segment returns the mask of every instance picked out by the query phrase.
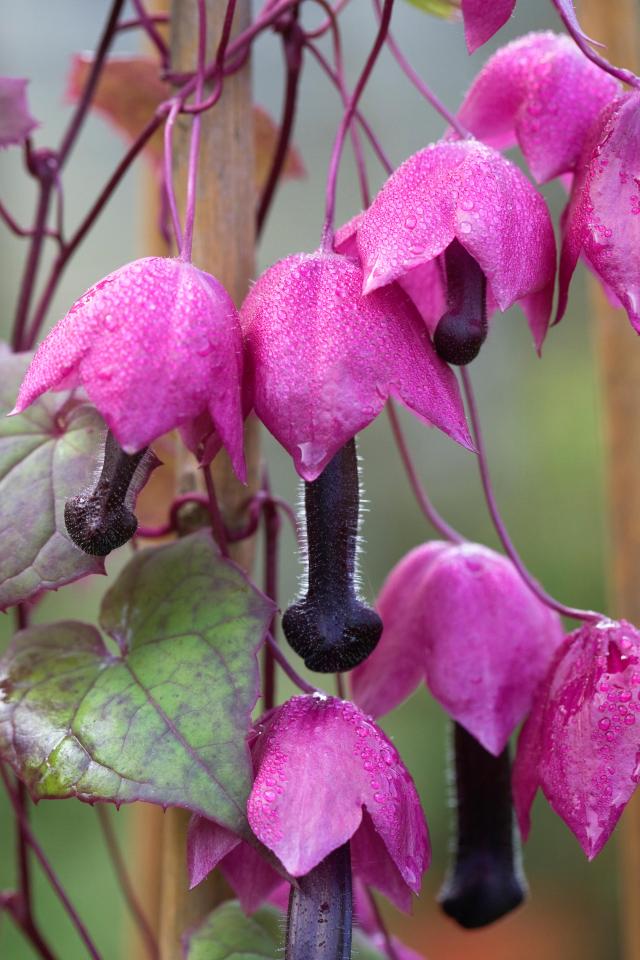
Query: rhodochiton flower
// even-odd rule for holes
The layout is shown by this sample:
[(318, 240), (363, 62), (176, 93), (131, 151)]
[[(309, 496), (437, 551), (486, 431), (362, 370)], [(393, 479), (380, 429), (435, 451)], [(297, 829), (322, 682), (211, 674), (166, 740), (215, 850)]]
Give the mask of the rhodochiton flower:
[[(353, 704), (330, 697), (311, 695), (296, 697), (269, 713), (259, 725), (251, 747), (256, 778), (247, 805), (248, 820), (255, 835), (277, 858), (291, 877), (305, 876), (333, 852), (349, 842), (354, 874), (364, 883), (374, 885), (403, 910), (409, 907), (411, 892), (417, 893), (430, 858), (427, 828), (416, 789), (395, 748), (382, 731)], [(246, 903), (257, 906), (260, 897), (268, 894), (282, 880), (271, 867), (272, 883), (268, 882), (264, 869), (252, 871), (260, 856), (237, 838), (199, 817), (193, 821), (189, 846), (189, 865), (192, 885), (204, 877), (224, 855), (223, 869)]]
[[(422, 270), (443, 255), (448, 291), (459, 304), (449, 303), (450, 315), (461, 311), (482, 319), (495, 303), (503, 311), (518, 301), (528, 319), (537, 348), (541, 348), (549, 323), (554, 285), (556, 257), (553, 230), (545, 202), (522, 173), (495, 150), (475, 140), (443, 141), (430, 145), (407, 159), (389, 178), (357, 226), (357, 245), (364, 273), (364, 293), (371, 293), (395, 281), (405, 280), (418, 268)], [(476, 327), (471, 328), (472, 339), (477, 339)], [(417, 274), (416, 283), (419, 288), (423, 278)]]
[(530, 710), (535, 691), (563, 637), (560, 619), (532, 594), (508, 559), (478, 544), (456, 544), (434, 541), (415, 548), (396, 565), (383, 586), (377, 605), (384, 627), (378, 646), (367, 660), (350, 674), (354, 699), (362, 709), (378, 717), (404, 701), (423, 679), (448, 714), (474, 736), (486, 750), (497, 756), (503, 750), (514, 729)]
[(523, 837), (529, 834), (531, 805), (539, 786), (553, 808), (575, 835), (589, 859), (595, 857), (607, 841), (640, 779), (640, 725), (637, 721), (640, 708), (640, 632), (626, 621), (607, 621), (586, 625), (570, 634), (558, 650), (519, 738), (513, 780), (515, 806)]
[(459, 119), (473, 134), (494, 148), (503, 149), (519, 145), (536, 180), (542, 182), (574, 170), (593, 125), (601, 111), (619, 92), (619, 83), (589, 60), (569, 37), (548, 32), (527, 34), (498, 50), (476, 77), (460, 108)]
[(465, 446), (473, 448), (454, 374), (436, 354), (412, 302), (397, 288), (362, 296), (363, 276), (357, 262), (330, 252), (292, 255), (270, 267), (257, 281), (241, 309), (241, 321), (247, 345), (256, 414), (291, 455), (299, 473), (307, 482), (316, 479), (337, 451), (378, 415), (390, 395), (396, 397), (428, 424), (437, 426)]
[(640, 94), (630, 93), (619, 97), (604, 109), (587, 145), (574, 181), (570, 200), (564, 218), (559, 280), (558, 320), (563, 316), (567, 305), (569, 284), (581, 253), (607, 289), (624, 307), (635, 330), (640, 333), (640, 165), (638, 149), (640, 142)]
[(136, 453), (166, 432), (208, 413), (232, 460), (236, 473), (245, 479), (240, 388), (242, 373), (242, 343), (237, 311), (223, 286), (212, 276), (179, 259), (151, 257), (129, 263), (95, 284), (76, 302), (40, 345), (21, 385), (14, 413), (21, 412), (46, 390), (82, 385), (126, 453)]

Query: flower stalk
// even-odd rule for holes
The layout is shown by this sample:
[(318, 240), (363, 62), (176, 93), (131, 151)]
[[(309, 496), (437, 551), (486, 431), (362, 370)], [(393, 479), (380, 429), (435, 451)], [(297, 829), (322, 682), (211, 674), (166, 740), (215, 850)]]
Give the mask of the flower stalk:
[(285, 960), (351, 960), (352, 920), (352, 897), (351, 868), (349, 843), (334, 851), (304, 877), (299, 878), (297, 885), (291, 887), (286, 934)]

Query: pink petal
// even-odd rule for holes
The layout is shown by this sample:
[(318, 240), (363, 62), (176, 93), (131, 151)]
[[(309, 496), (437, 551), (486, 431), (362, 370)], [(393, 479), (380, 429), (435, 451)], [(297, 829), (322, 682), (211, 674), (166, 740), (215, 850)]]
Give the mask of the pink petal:
[(369, 659), (353, 673), (352, 683), (356, 701), (376, 716), (400, 704), (425, 674), (428, 688), (450, 716), (465, 727), (489, 752), (499, 755), (517, 725), (529, 711), (536, 690), (563, 635), (559, 618), (539, 601), (524, 584), (509, 559), (476, 544), (459, 545), (434, 542), (415, 549), (396, 566), (383, 587), (378, 604), (384, 626), (380, 643)]
[(602, 109), (620, 91), (618, 82), (586, 58), (571, 38), (546, 32), (528, 34), (499, 49), (477, 76), (463, 102), (459, 115), (461, 122), (476, 136), (495, 148), (502, 149), (519, 144), (536, 180), (543, 182), (574, 169), (593, 125)]
[(365, 293), (404, 277), (418, 266), (429, 262), (442, 253), (455, 237), (478, 263), (486, 277), (499, 308), (504, 311), (516, 301), (542, 291), (550, 299), (555, 277), (555, 242), (552, 226), (545, 202), (520, 171), (496, 151), (475, 140), (462, 141), (441, 141), (414, 154), (390, 177), (362, 219), (357, 232), (357, 241), (365, 276)]
[(557, 317), (561, 318), (566, 307), (569, 283), (580, 253), (584, 254), (593, 269), (602, 281), (622, 303), (635, 330), (640, 333), (640, 164), (638, 150), (640, 139), (640, 96), (634, 93), (621, 96), (603, 111), (594, 139), (585, 150), (585, 159), (575, 179), (564, 221), (564, 234), (560, 266), (560, 294)]
[(350, 848), (353, 873), (360, 881), (369, 886), (374, 886), (399, 909), (407, 913), (411, 911), (411, 892), (398, 868), (390, 857), (384, 842), (373, 824), (371, 817), (365, 808), (362, 823), (352, 838)]
[[(380, 931), (378, 920), (372, 908), (369, 896), (363, 883), (359, 878), (355, 878), (353, 886), (354, 914), (359, 929), (370, 941), (375, 948), (381, 952), (383, 956), (387, 956), (387, 951), (384, 936)], [(423, 955), (419, 954), (407, 947), (394, 936), (392, 940), (394, 955), (394, 960), (424, 960)]]
[(422, 323), (409, 299), (397, 288), (362, 297), (362, 274), (357, 264), (344, 256), (320, 253), (294, 255), (274, 265), (259, 278), (243, 305), (241, 316), (255, 388), (255, 409), (258, 416), (293, 458), (297, 470), (306, 481), (315, 479), (338, 450), (377, 416), (390, 394), (395, 396), (428, 424), (437, 426), (465, 446), (472, 447), (454, 374), (437, 356)]
[(274, 892), (282, 886), (282, 878), (259, 851), (243, 841), (229, 853), (220, 864), (221, 872), (239, 899), (242, 908), (246, 914), (252, 914), (269, 899)]
[(27, 101), (26, 90), (29, 81), (25, 79), (5, 77), (0, 77), (0, 148), (23, 143), (38, 123), (30, 114)]
[(245, 479), (240, 392), (242, 365), (241, 332), (235, 307), (225, 290), (213, 277), (178, 259), (147, 258), (126, 265), (95, 284), (54, 327), (37, 351), (22, 384), (14, 413), (23, 410), (47, 389), (57, 389), (73, 376), (84, 388), (127, 453), (139, 450), (166, 432), (208, 411), (241, 479)]
[[(329, 697), (316, 695), (295, 697), (270, 714), (253, 749), (256, 777), (247, 808), (249, 822), (256, 836), (275, 853), (292, 876), (304, 875), (334, 850), (352, 838), (363, 822), (363, 809), (367, 810), (374, 828), (406, 885), (415, 892), (419, 891), (422, 874), (429, 861), (428, 836), (419, 798), (412, 780), (394, 747), (381, 730), (352, 704)], [(376, 844), (375, 857), (381, 848)]]
[(353, 699), (363, 711), (375, 717), (385, 714), (406, 700), (425, 677), (423, 625), (424, 612), (418, 600), (423, 579), (435, 559), (450, 547), (448, 543), (432, 541), (413, 549), (394, 567), (384, 584), (376, 605), (383, 622), (383, 634), (372, 654), (349, 674)]
[(515, 0), (462, 0), (462, 10), (464, 21), (465, 37), (469, 53), (472, 53), (491, 38), (506, 22), (512, 14), (515, 6)]
[(552, 807), (574, 833), (589, 859), (595, 857), (605, 844), (640, 780), (640, 737), (637, 719), (640, 684), (640, 631), (625, 622), (604, 621), (596, 625), (587, 625), (570, 635), (555, 663), (547, 683), (542, 687), (530, 721), (523, 731), (518, 751), (514, 782), (520, 818), (526, 822), (530, 789), (536, 766), (539, 783)]
[(221, 860), (241, 843), (240, 837), (216, 823), (202, 816), (193, 815), (189, 823), (187, 838), (187, 868), (189, 879), (189, 889), (193, 888), (205, 879), (213, 869), (217, 867)]

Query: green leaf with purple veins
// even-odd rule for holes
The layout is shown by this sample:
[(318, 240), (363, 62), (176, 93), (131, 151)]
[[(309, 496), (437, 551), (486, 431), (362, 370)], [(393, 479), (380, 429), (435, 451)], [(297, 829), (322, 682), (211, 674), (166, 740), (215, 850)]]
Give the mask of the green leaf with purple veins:
[(221, 557), (208, 532), (203, 531), (161, 548), (140, 552), (126, 567), (102, 602), (100, 624), (115, 643), (106, 642), (94, 626), (70, 621), (29, 628), (17, 635), (0, 663), (0, 755), (10, 763), (36, 799), (76, 796), (85, 801), (102, 800), (118, 803), (137, 800), (184, 807), (211, 818), (239, 834), (251, 835), (244, 815), (252, 778), (246, 739), (259, 682), (257, 656), (273, 613), (273, 604), (256, 589), (235, 564)]
[(13, 354), (0, 343), (0, 610), (33, 597), (43, 590), (55, 589), (89, 574), (104, 572), (103, 559), (83, 554), (68, 538), (64, 522), (64, 507), (66, 499), (77, 494), (89, 485), (101, 460), (105, 429), (102, 419), (90, 404), (68, 391), (49, 394), (35, 402), (25, 413), (12, 417), (5, 416), (13, 408), (20, 383), (31, 358), (28, 353)]

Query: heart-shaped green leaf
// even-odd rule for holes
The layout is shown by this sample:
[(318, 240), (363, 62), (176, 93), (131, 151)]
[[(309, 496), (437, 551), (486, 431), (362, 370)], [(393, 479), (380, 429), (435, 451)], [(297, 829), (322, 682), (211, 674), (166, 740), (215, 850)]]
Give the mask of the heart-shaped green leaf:
[(451, 19), (459, 14), (460, 6), (460, 0), (406, 0), (411, 4), (424, 12), (437, 17), (447, 19)]
[(68, 538), (64, 523), (64, 507), (66, 499), (77, 494), (88, 486), (101, 459), (105, 428), (103, 421), (93, 407), (69, 392), (51, 393), (37, 401), (24, 413), (14, 417), (5, 416), (14, 406), (19, 386), (31, 358), (30, 354), (12, 354), (4, 345), (0, 345), (0, 611), (34, 596), (43, 590), (54, 589), (87, 575), (105, 571), (102, 559), (84, 554)]
[[(282, 913), (270, 906), (261, 908), (250, 917), (245, 915), (237, 901), (227, 901), (214, 910), (192, 934), (185, 936), (183, 949), (185, 960), (282, 960), (283, 954), (282, 944), (286, 922)], [(353, 942), (353, 956), (361, 960), (384, 960), (385, 956), (373, 946), (367, 937), (354, 929)]]
[(257, 695), (259, 675), (256, 656), (273, 614), (273, 606), (231, 561), (223, 559), (206, 530), (159, 549), (142, 551), (128, 564), (102, 602), (101, 626), (118, 644), (109, 646), (93, 626), (70, 621), (30, 628), (17, 635), (0, 663), (0, 752), (28, 786), (34, 798), (78, 797), (86, 801), (107, 800), (118, 803), (136, 800), (181, 806), (202, 814), (241, 834), (249, 834), (244, 810), (251, 785), (251, 764), (245, 740)]

